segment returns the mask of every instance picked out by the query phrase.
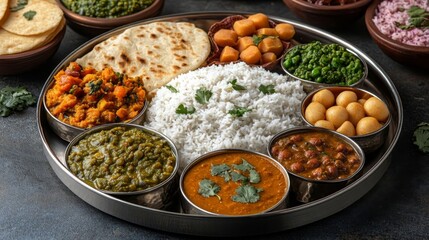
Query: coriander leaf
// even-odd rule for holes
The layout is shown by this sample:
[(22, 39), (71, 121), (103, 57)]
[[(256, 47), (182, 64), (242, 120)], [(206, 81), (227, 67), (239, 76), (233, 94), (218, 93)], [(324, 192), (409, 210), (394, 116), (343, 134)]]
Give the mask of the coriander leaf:
[(26, 19), (30, 21), (31, 20), (32, 20), (37, 13), (36, 11), (31, 10), (26, 12), (22, 15), (26, 18)]
[(200, 104), (207, 104), (207, 103), (211, 97), (212, 96), (212, 92), (203, 87), (203, 88), (198, 89), (196, 93), (195, 98)]
[(211, 170), (211, 175), (214, 176), (220, 176), (224, 178), (225, 182), (229, 182), (231, 178), (231, 176), (229, 172), (231, 170), (229, 166), (226, 164), (220, 164), (218, 165), (212, 165)]
[(258, 189), (253, 186), (249, 185), (245, 185), (243, 186), (239, 186), (236, 190), (236, 195), (232, 196), (232, 200), (236, 202), (245, 203), (254, 203), (260, 200), (259, 192), (263, 191), (260, 189)]
[(267, 37), (266, 35), (262, 35), (258, 36), (259, 35), (254, 35), (252, 36), (252, 40), (254, 44), (254, 45), (258, 46), (258, 45), (263, 39)]
[(192, 106), (188, 108), (186, 107), (182, 104), (180, 104), (176, 110), (176, 113), (179, 114), (191, 114), (195, 112), (196, 111), (194, 107), (192, 107)]
[(238, 164), (233, 164), (233, 167), (238, 170), (243, 171), (248, 171), (255, 168), (254, 167), (254, 166), (249, 163), (244, 159), (242, 157), (242, 163), (237, 165)]
[(89, 82), (90, 91), (89, 94), (91, 95), (95, 93), (99, 90), (100, 90), (102, 82), (101, 80), (99, 80), (95, 81)]
[(261, 84), (258, 89), (264, 94), (267, 95), (275, 93), (275, 89), (273, 88), (276, 87), (272, 84), (266, 85)]
[(418, 145), (419, 150), (423, 152), (424, 153), (429, 153), (429, 123), (423, 122), (418, 125), (413, 134), (414, 142), (413, 142), (417, 147)]
[(166, 88), (172, 92), (173, 93), (178, 93), (178, 90), (172, 86), (170, 85), (166, 85)]
[(260, 177), (259, 173), (255, 170), (254, 169), (250, 169), (249, 172), (249, 182), (252, 183), (259, 183), (260, 181)]
[(248, 178), (241, 174), (237, 172), (233, 171), (234, 172), (231, 172), (232, 181), (236, 182), (240, 181), (243, 182), (247, 182), (248, 180)]
[(244, 86), (237, 84), (237, 80), (236, 79), (232, 79), (234, 80), (227, 82), (232, 85), (232, 88), (237, 91), (243, 90), (247, 90), (246, 89)]
[(24, 7), (28, 4), (28, 0), (18, 0), (17, 3), (17, 5), (15, 6), (10, 7), (10, 10), (13, 12), (20, 11), (18, 10), (24, 9)]
[(2, 117), (6, 117), (10, 115), (15, 111), (21, 111), (28, 107), (36, 103), (36, 100), (34, 96), (23, 87), (12, 88), (14, 87), (6, 87), (0, 90), (0, 114)]
[(242, 117), (246, 112), (250, 112), (252, 110), (244, 107), (235, 106), (234, 108), (228, 111), (229, 114), (236, 117)]
[(202, 195), (204, 197), (209, 197), (214, 196), (218, 197), (219, 201), (221, 201), (221, 197), (218, 195), (217, 194), (220, 190), (220, 186), (219, 186), (212, 181), (208, 179), (204, 179), (199, 182), (199, 188), (198, 193)]

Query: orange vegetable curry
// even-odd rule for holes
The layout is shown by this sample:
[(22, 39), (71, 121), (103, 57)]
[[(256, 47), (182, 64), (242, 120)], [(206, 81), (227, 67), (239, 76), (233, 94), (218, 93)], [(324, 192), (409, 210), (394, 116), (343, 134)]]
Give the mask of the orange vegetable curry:
[(76, 127), (87, 128), (106, 123), (121, 122), (130, 120), (137, 116), (143, 108), (147, 91), (143, 87), (143, 83), (140, 78), (131, 78), (113, 71), (110, 67), (106, 68), (101, 71), (97, 71), (92, 67), (83, 68), (75, 62), (71, 62), (69, 66), (64, 70), (59, 71), (55, 76), (55, 81), (52, 87), (47, 91), (46, 98), (46, 104), (50, 112), (61, 121)]
[(287, 177), (273, 162), (262, 156), (256, 154), (245, 152), (233, 152), (229, 153), (224, 153), (207, 158), (199, 162), (190, 168), (185, 174), (183, 184), (183, 191), (187, 198), (196, 205), (205, 210), (213, 213), (225, 215), (246, 215), (264, 212), (268, 210), (279, 203), (287, 193), (288, 186)]

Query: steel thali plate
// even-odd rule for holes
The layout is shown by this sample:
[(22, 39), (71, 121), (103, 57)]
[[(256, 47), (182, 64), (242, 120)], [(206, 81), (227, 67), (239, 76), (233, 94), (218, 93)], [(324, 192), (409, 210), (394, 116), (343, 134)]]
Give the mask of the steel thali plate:
[[(287, 22), (294, 25), (296, 32), (295, 39), (299, 42), (307, 42), (315, 40), (338, 43), (354, 51), (367, 62), (369, 69), (368, 78), (365, 82), (363, 88), (380, 96), (388, 105), (392, 119), (385, 144), (375, 152), (366, 156), (367, 160), (361, 176), (355, 181), (333, 194), (309, 203), (297, 204), (281, 210), (250, 217), (222, 217), (184, 214), (179, 211), (158, 210), (130, 203), (103, 193), (88, 186), (68, 171), (63, 160), (67, 143), (53, 133), (48, 125), (41, 95), (37, 105), (37, 119), (39, 133), (43, 143), (44, 152), (52, 168), (58, 177), (73, 193), (92, 206), (106, 213), (124, 220), (149, 228), (175, 233), (203, 236), (231, 236), (258, 235), (282, 231), (305, 225), (327, 217), (338, 212), (352, 204), (367, 193), (381, 178), (389, 166), (391, 159), (391, 153), (400, 135), (403, 121), (403, 113), (402, 104), (398, 92), (386, 72), (366, 54), (346, 41), (317, 28), (278, 17), (268, 16), (276, 22)], [(108, 32), (87, 42), (68, 55), (53, 71), (43, 87), (42, 92), (48, 87), (48, 82), (59, 70), (64, 68), (72, 61), (90, 51), (96, 44), (133, 26), (158, 21), (183, 21), (190, 22), (207, 31), (211, 24), (228, 16), (238, 14), (246, 15), (250, 13), (236, 12), (195, 12), (158, 17), (148, 20), (137, 22)]]

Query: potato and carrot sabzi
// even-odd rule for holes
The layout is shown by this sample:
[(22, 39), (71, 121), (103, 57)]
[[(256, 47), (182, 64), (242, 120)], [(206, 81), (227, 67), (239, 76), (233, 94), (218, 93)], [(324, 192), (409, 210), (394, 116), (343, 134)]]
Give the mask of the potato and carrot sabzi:
[(238, 15), (228, 17), (219, 22), (214, 24), (209, 30), (209, 35), (212, 39), (215, 48), (214, 53), (209, 62), (209, 63), (216, 62), (224, 63), (238, 61), (242, 61), (252, 65), (257, 65), (268, 66), (280, 59), (290, 45), (289, 41), (293, 38), (295, 31), (293, 25), (286, 23), (277, 24), (269, 19), (267, 15), (261, 13), (257, 13), (246, 17)]

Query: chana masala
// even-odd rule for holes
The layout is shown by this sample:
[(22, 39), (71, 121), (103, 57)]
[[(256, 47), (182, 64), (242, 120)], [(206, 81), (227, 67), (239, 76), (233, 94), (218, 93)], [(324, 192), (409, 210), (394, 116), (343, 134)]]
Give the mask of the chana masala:
[(47, 91), (46, 98), (46, 105), (53, 116), (65, 123), (82, 128), (88, 128), (106, 123), (123, 122), (129, 121), (138, 115), (143, 108), (145, 103), (146, 93), (140, 78), (132, 78), (122, 74), (114, 72), (112, 68), (108, 67), (98, 72), (92, 67), (83, 68), (75, 62), (71, 62), (67, 68), (58, 72), (54, 78), (55, 80), (53, 86)]
[(187, 198), (197, 206), (211, 213), (226, 215), (246, 215), (259, 213), (267, 211), (276, 206), (283, 200), (287, 193), (288, 187), (288, 179), (286, 173), (281, 171), (279, 167), (270, 159), (254, 153), (246, 152), (227, 152), (205, 158), (194, 165), (185, 173), (183, 180), (183, 191)]
[(326, 132), (306, 132), (304, 133), (299, 133), (280, 138), (273, 144), (270, 150), (273, 157), (277, 160), (289, 171), (295, 174), (303, 177), (307, 179), (318, 180), (334, 180), (347, 179), (357, 171), (362, 163), (362, 161), (352, 146), (337, 137), (333, 134)]

